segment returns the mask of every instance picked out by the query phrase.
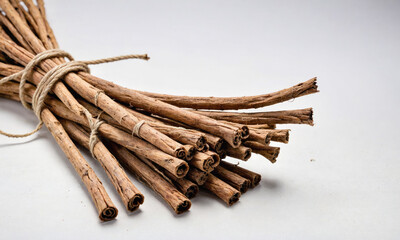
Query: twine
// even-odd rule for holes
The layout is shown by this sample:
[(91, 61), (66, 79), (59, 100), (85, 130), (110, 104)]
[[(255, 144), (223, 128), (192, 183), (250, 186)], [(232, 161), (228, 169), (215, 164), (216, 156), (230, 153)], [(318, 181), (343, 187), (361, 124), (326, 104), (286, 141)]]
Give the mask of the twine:
[(132, 134), (136, 135), (137, 137), (141, 138), (140, 133), (140, 129), (145, 122), (146, 121), (142, 120), (140, 121), (136, 124), (135, 125), (132, 131)]
[[(33, 131), (23, 134), (11, 134), (0, 130), (0, 134), (12, 138), (21, 138), (29, 136), (39, 131), (43, 125), (43, 122), (41, 116), (41, 112), (44, 106), (44, 101), (47, 95), (51, 90), (55, 83), (56, 83), (69, 73), (82, 71), (90, 73), (89, 65), (100, 64), (136, 58), (147, 60), (149, 59), (147, 55), (139, 55), (133, 54), (88, 61), (75, 61), (73, 57), (67, 52), (60, 49), (50, 49), (42, 52), (33, 57), (23, 70), (0, 80), (0, 84), (21, 78), (19, 88), (19, 97), (22, 104), (25, 108), (32, 109), (39, 120), (39, 123)], [(45, 74), (37, 86), (37, 88), (32, 98), (32, 108), (25, 99), (24, 83), (32, 76), (34, 68), (39, 65), (42, 61), (56, 57), (64, 57), (69, 59), (70, 61), (56, 66)], [(99, 126), (105, 121), (100, 121), (100, 115), (94, 120), (88, 109), (82, 110), (87, 118), (91, 130), (89, 144), (90, 151), (93, 156), (93, 150), (98, 140), (97, 134)], [(144, 122), (143, 120), (134, 126), (134, 134), (140, 137), (139, 131)], [(99, 94), (105, 92), (99, 89), (94, 98), (94, 102), (97, 107)]]

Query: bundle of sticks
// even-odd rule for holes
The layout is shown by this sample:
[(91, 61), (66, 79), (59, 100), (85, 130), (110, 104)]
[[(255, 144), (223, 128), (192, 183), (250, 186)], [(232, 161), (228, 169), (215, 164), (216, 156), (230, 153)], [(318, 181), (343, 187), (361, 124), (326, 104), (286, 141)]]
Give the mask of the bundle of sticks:
[[(264, 107), (302, 96), (318, 92), (315, 78), (277, 92), (255, 96), (226, 98), (177, 96), (145, 92), (126, 88), (92, 75), (88, 72), (87, 64), (95, 64), (107, 61), (79, 62), (60, 49), (46, 17), (43, 0), (0, 0), (1, 13), (0, 18), (0, 96), (17, 101), (21, 101), (23, 105), (32, 109), (51, 133), (71, 163), (90, 193), (101, 220), (106, 221), (114, 219), (117, 215), (118, 211), (96, 174), (84, 158), (75, 144), (79, 144), (90, 151), (92, 155), (101, 165), (117, 191), (127, 211), (134, 211), (144, 202), (144, 196), (131, 181), (125, 171), (127, 170), (161, 196), (177, 214), (185, 212), (191, 207), (190, 198), (195, 197), (200, 188), (212, 193), (230, 206), (238, 201), (241, 195), (258, 184), (262, 178), (259, 174), (222, 160), (227, 156), (245, 161), (249, 159), (252, 153), (260, 154), (274, 164), (281, 148), (272, 146), (270, 142), (289, 143), (289, 129), (276, 129), (276, 124), (304, 124), (313, 125), (313, 112), (311, 108), (281, 111), (248, 113), (244, 112), (224, 111)], [(150, 59), (145, 55), (132, 55), (126, 58)], [(14, 135), (2, 133), (12, 137), (22, 137), (27, 135)]]

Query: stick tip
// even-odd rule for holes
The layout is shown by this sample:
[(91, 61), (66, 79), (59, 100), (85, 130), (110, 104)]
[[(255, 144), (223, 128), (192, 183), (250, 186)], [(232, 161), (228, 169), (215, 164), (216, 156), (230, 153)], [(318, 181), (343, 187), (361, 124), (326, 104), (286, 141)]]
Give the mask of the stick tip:
[(116, 207), (110, 206), (102, 210), (99, 216), (99, 218), (103, 221), (109, 221), (113, 220), (117, 217), (118, 213), (118, 211)]
[(191, 206), (191, 201), (189, 200), (185, 200), (181, 202), (175, 210), (176, 213), (179, 214), (183, 213), (189, 210)]

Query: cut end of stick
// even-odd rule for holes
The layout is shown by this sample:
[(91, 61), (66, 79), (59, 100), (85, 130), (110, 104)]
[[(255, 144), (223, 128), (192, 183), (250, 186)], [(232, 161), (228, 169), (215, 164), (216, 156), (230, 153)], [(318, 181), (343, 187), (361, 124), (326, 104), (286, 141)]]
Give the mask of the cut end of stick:
[(202, 137), (199, 137), (196, 143), (196, 148), (199, 152), (200, 151), (204, 148), (204, 146), (206, 143), (206, 138), (204, 136), (200, 136)]
[(128, 201), (128, 211), (132, 211), (130, 212), (137, 210), (142, 203), (143, 205), (144, 200), (144, 196), (141, 194), (135, 194), (135, 196)]
[(214, 160), (212, 156), (209, 156), (203, 163), (203, 169), (201, 169), (208, 173), (212, 171), (213, 169)]
[(215, 147), (215, 152), (219, 153), (221, 152), (223, 148), (224, 140), (220, 139), (216, 142)]
[(186, 160), (190, 161), (193, 157), (195, 153), (195, 148), (191, 145), (184, 145), (185, 150), (186, 154), (185, 156)]
[(181, 147), (175, 150), (175, 156), (180, 159), (185, 159), (186, 157), (186, 152), (184, 148), (185, 147)]
[(317, 77), (313, 77), (315, 78), (312, 78), (313, 82), (313, 87), (316, 91), (320, 91), (318, 89), (317, 81)]
[(104, 209), (103, 210), (99, 216), (100, 220), (105, 221), (109, 221), (113, 220), (117, 217), (118, 213), (118, 212), (117, 208), (113, 207), (108, 207)]
[(231, 206), (238, 201), (241, 195), (240, 192), (236, 192), (229, 200), (228, 205)]
[(313, 115), (313, 110), (311, 107), (309, 115), (309, 119), (308, 123), (310, 126), (314, 126)]
[(253, 188), (255, 187), (260, 183), (261, 179), (261, 175), (255, 175), (252, 181), (251, 186)]
[(185, 194), (186, 197), (190, 199), (194, 198), (197, 194), (199, 190), (198, 186), (197, 185), (193, 185), (191, 186), (187, 189), (187, 190)]
[(220, 157), (217, 153), (214, 153), (210, 154), (213, 159), (213, 162), (211, 166), (212, 168), (216, 168), (220, 163)]
[(181, 164), (177, 166), (176, 171), (176, 177), (181, 178), (183, 178), (187, 173), (189, 169), (189, 165), (185, 162), (182, 162)]
[(179, 204), (177, 208), (175, 210), (176, 213), (179, 214), (183, 213), (189, 210), (191, 206), (191, 202), (188, 200), (184, 200), (183, 202)]
[(289, 141), (289, 131), (287, 131), (285, 136), (285, 140), (284, 143), (288, 143)]
[(240, 146), (242, 137), (242, 132), (241, 134), (242, 130), (240, 129), (238, 130), (236, 130), (235, 133), (234, 137), (232, 142), (227, 142), (234, 148), (236, 148)]
[(250, 134), (249, 129), (247, 126), (242, 126), (241, 129), (242, 130), (241, 135), (242, 139), (246, 139), (248, 138)]
[(252, 153), (251, 148), (248, 148), (245, 152), (243, 159), (245, 161), (247, 161), (251, 156), (251, 151)]
[(277, 148), (274, 153), (273, 156), (273, 162), (271, 163), (275, 163), (277, 158), (278, 157), (280, 152), (280, 148)]
[(242, 185), (240, 186), (239, 190), (242, 194), (246, 192), (247, 192), (248, 188), (249, 189), (251, 182), (249, 180), (245, 180), (247, 181), (244, 181)]

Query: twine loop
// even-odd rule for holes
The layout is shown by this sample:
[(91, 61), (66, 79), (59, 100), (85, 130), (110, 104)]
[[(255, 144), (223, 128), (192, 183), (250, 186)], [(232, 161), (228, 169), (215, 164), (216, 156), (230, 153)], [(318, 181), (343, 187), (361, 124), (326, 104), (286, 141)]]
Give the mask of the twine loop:
[(132, 134), (136, 135), (137, 137), (141, 138), (140, 133), (140, 129), (145, 122), (146, 121), (142, 120), (137, 123), (135, 125), (132, 131)]

